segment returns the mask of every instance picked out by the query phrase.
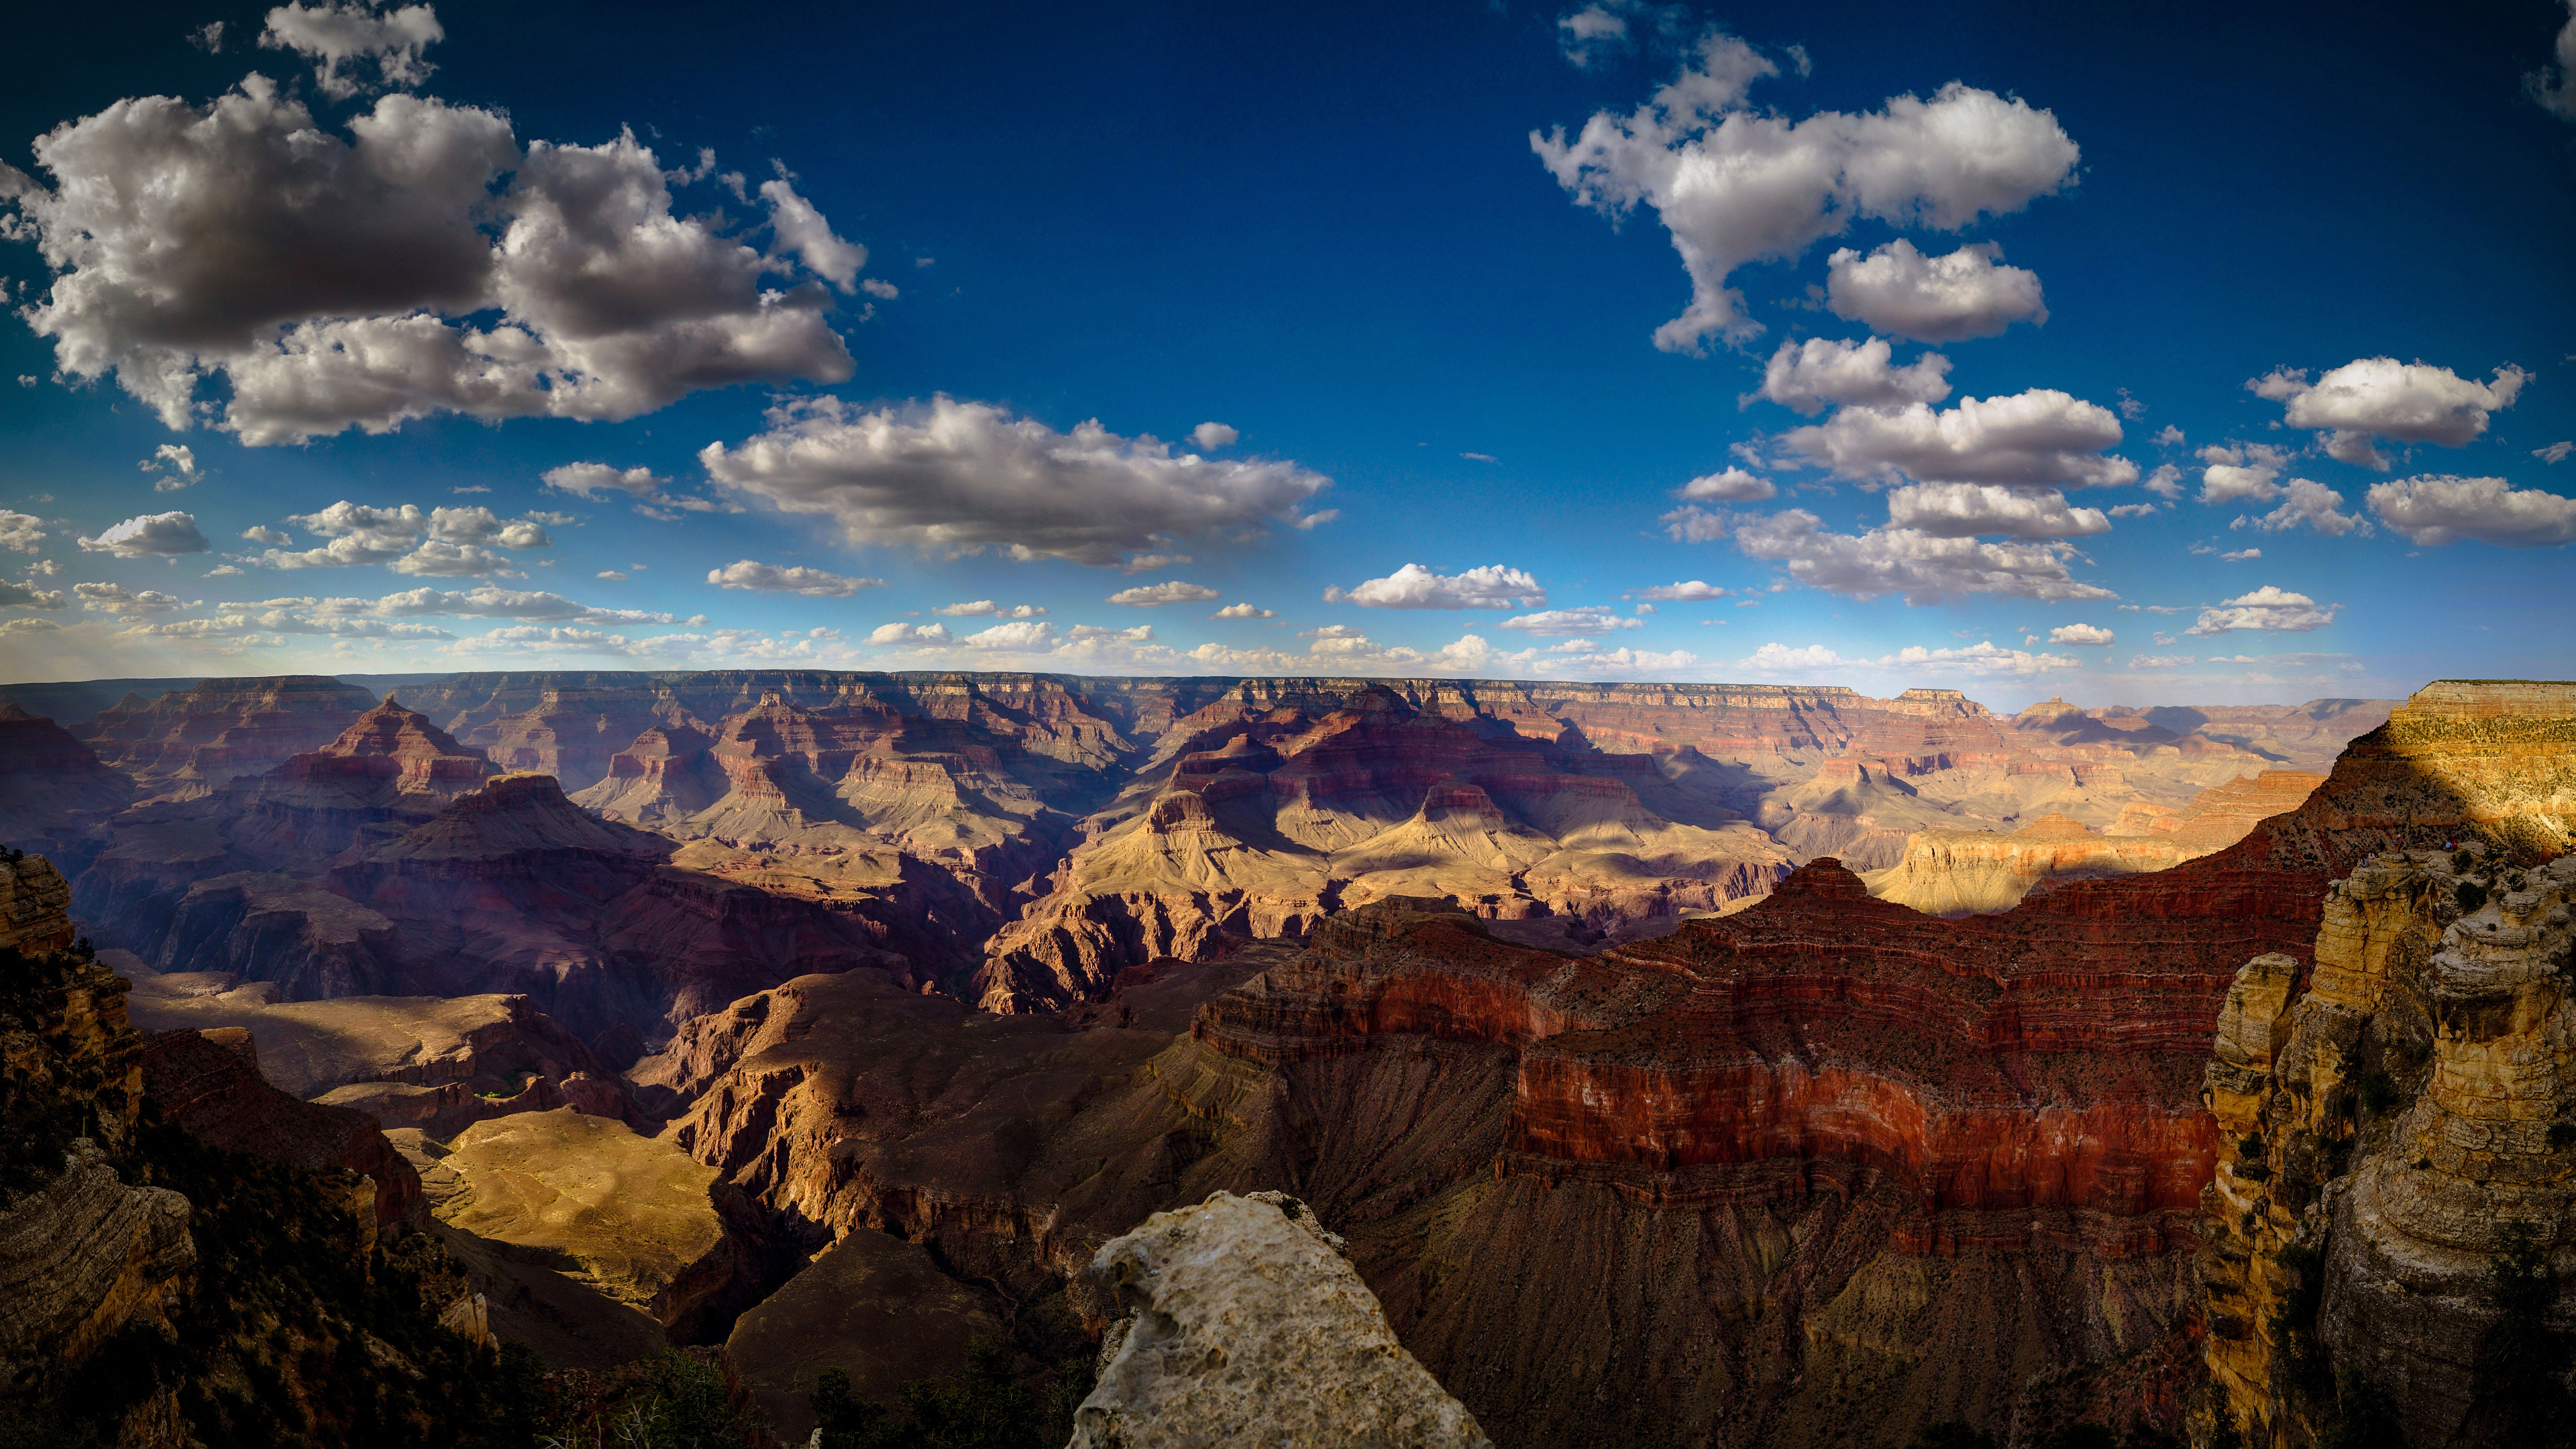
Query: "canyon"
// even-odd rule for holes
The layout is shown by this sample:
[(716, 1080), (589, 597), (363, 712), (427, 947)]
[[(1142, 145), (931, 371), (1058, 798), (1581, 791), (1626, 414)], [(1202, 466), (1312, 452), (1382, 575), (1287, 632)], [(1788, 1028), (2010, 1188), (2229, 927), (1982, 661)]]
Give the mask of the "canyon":
[[(727, 1343), (749, 1393), (790, 1433), (818, 1365), (886, 1393), (899, 1371), (867, 1345), (919, 1303), (928, 1346), (1039, 1319), (1107, 1328), (1127, 1310), (1084, 1266), (1141, 1220), (1224, 1193), (1291, 1192), (1331, 1229), (1396, 1339), (1497, 1443), (1813, 1444), (1905, 1441), (1913, 1426), (1958, 1418), (2029, 1443), (2076, 1422), (2184, 1425), (2203, 1403), (2204, 1190), (2231, 1148), (2200, 1100), (2213, 1026), (2247, 959), (2317, 960), (2329, 884), (2391, 848), (2564, 849), (2570, 793), (2546, 721), (2575, 711), (2545, 691), (2516, 716), (2489, 685), (2270, 710), (1986, 710), (1955, 692), (1358, 680), (1140, 680), (761, 672), (672, 675), (465, 675), (356, 700), (313, 681), (207, 681), (69, 730), (27, 722), (49, 751), (82, 748), (129, 791), (53, 828), (89, 852), (66, 902), (184, 1082), (242, 1069), (385, 1144), (371, 1218), (440, 1245), (492, 1331), (567, 1365), (608, 1366), (672, 1342)], [(1582, 1385), (1633, 1380), (1658, 1392), (1604, 1401)]]

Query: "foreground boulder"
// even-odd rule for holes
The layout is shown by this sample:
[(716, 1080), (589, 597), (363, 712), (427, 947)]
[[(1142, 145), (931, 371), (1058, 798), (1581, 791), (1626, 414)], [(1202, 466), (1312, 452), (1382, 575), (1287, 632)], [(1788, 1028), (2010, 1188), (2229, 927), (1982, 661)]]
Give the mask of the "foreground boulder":
[(1256, 1442), (1327, 1446), (1490, 1446), (1474, 1418), (1399, 1343), (1376, 1299), (1305, 1204), (1273, 1191), (1241, 1197), (1219, 1191), (1197, 1206), (1159, 1214), (1099, 1250), (1090, 1269), (1132, 1311), (1094, 1389), (1078, 1411), (1071, 1449), (1212, 1446)]

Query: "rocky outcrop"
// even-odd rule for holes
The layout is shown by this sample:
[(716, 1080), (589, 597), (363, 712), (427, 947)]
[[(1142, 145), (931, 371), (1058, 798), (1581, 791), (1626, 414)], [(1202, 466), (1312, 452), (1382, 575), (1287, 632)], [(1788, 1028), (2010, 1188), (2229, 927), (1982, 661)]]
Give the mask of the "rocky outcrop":
[(350, 1206), (364, 1219), (384, 1228), (402, 1224), (422, 1201), (418, 1175), (387, 1140), (376, 1121), (361, 1111), (303, 1101), (269, 1084), (259, 1073), (255, 1045), (246, 1031), (234, 1028), (163, 1033), (146, 1041), (141, 1056), (144, 1090), (166, 1118), (209, 1147), (309, 1170), (343, 1169), (357, 1178)]
[(1197, 1206), (1157, 1214), (1100, 1249), (1089, 1268), (1131, 1314), (1104, 1349), (1100, 1381), (1076, 1412), (1072, 1449), (1111, 1449), (1116, 1446), (1218, 1446), (1257, 1440), (1356, 1446), (1490, 1446), (1472, 1415), (1431, 1377), (1397, 1339), (1376, 1299), (1305, 1204), (1277, 1192), (1241, 1197), (1219, 1191)]
[(42, 1390), (50, 1377), (82, 1363), (131, 1323), (164, 1323), (195, 1262), (188, 1200), (174, 1191), (125, 1185), (94, 1143), (80, 1138), (43, 1187), (0, 1203), (0, 1413), (8, 1412), (8, 1399)]
[(0, 702), (0, 841), (18, 849), (38, 851), (63, 864), (66, 876), (76, 876), (99, 847), (98, 828), (111, 816), (130, 805), (135, 792), (130, 778), (101, 762), (95, 752), (49, 718), (28, 713), (13, 703)]
[(60, 950), (73, 944), (74, 928), (67, 914), (71, 891), (61, 872), (43, 855), (0, 855), (0, 948), (34, 956)]
[(348, 1084), (378, 1082), (434, 1087), (454, 1084), (475, 1093), (506, 1094), (518, 1091), (532, 1078), (560, 1083), (580, 1074), (603, 1075), (605, 1070), (585, 1043), (543, 1013), (525, 996), (491, 994), (461, 997), (354, 997), (302, 1002), (283, 1001), (267, 982), (245, 986), (226, 976), (169, 976), (135, 968), (127, 1009), (137, 1027), (149, 1031), (244, 1029), (253, 1040), (262, 1077), (293, 1095), (311, 1099)]
[(236, 778), (264, 773), (298, 754), (323, 749), (376, 700), (370, 691), (326, 677), (292, 676), (263, 679), (212, 679), (162, 695), (148, 703), (135, 696), (70, 729), (106, 762), (130, 775), (147, 798), (194, 799)]
[(725, 1354), (777, 1432), (790, 1443), (803, 1443), (816, 1424), (809, 1400), (820, 1373), (837, 1368), (850, 1376), (853, 1398), (897, 1403), (903, 1382), (944, 1378), (966, 1359), (971, 1340), (1004, 1331), (992, 1291), (948, 1277), (926, 1248), (881, 1231), (858, 1229), (848, 1233), (737, 1320), (725, 1342)]
[(2500, 1287), (2519, 1274), (2539, 1290), (2546, 1319), (2576, 1246), (2576, 1094), (2565, 1085), (2576, 856), (2527, 870), (2477, 850), (2377, 856), (2331, 889), (2309, 980), (2281, 956), (2248, 961), (2227, 998), (2206, 1080), (2206, 1099), (2223, 1135), (2219, 1169), (2202, 1202), (2212, 1423), (2222, 1414), (2252, 1445), (2285, 1446), (2334, 1432), (2345, 1423), (2393, 1420), (2410, 1445), (2442, 1446), (2505, 1442), (2528, 1435), (2515, 1395), (2540, 1361), (2514, 1358)]
[(467, 750), (428, 720), (390, 697), (349, 726), (324, 749), (291, 757), (226, 803), (232, 847), (242, 856), (285, 869), (318, 869), (336, 857), (387, 843), (435, 819), (448, 804), (479, 789), (497, 771), (480, 753)]

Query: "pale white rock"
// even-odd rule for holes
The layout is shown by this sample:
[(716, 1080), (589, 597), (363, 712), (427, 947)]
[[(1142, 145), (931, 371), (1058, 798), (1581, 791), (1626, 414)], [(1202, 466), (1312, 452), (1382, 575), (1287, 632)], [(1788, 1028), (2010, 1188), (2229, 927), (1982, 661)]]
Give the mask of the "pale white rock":
[(1273, 1191), (1242, 1197), (1219, 1191), (1201, 1205), (1156, 1215), (1098, 1250), (1089, 1269), (1094, 1279), (1114, 1288), (1132, 1315), (1108, 1355), (1097, 1387), (1078, 1409), (1071, 1449), (1194, 1449), (1198, 1446), (1273, 1446), (1277, 1449), (1335, 1449), (1339, 1446), (1491, 1446), (1472, 1416), (1398, 1342), (1376, 1298), (1303, 1202)]

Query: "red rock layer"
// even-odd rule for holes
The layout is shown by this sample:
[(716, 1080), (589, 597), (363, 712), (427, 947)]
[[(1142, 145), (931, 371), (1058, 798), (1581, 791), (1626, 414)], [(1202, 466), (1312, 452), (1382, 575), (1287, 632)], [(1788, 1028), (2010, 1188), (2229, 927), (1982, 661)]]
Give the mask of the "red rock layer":
[(131, 803), (135, 791), (130, 778), (101, 762), (95, 751), (48, 718), (29, 714), (12, 703), (0, 702), (0, 846), (42, 852), (62, 864), (68, 876), (77, 876), (100, 847), (96, 832), (104, 821)]

